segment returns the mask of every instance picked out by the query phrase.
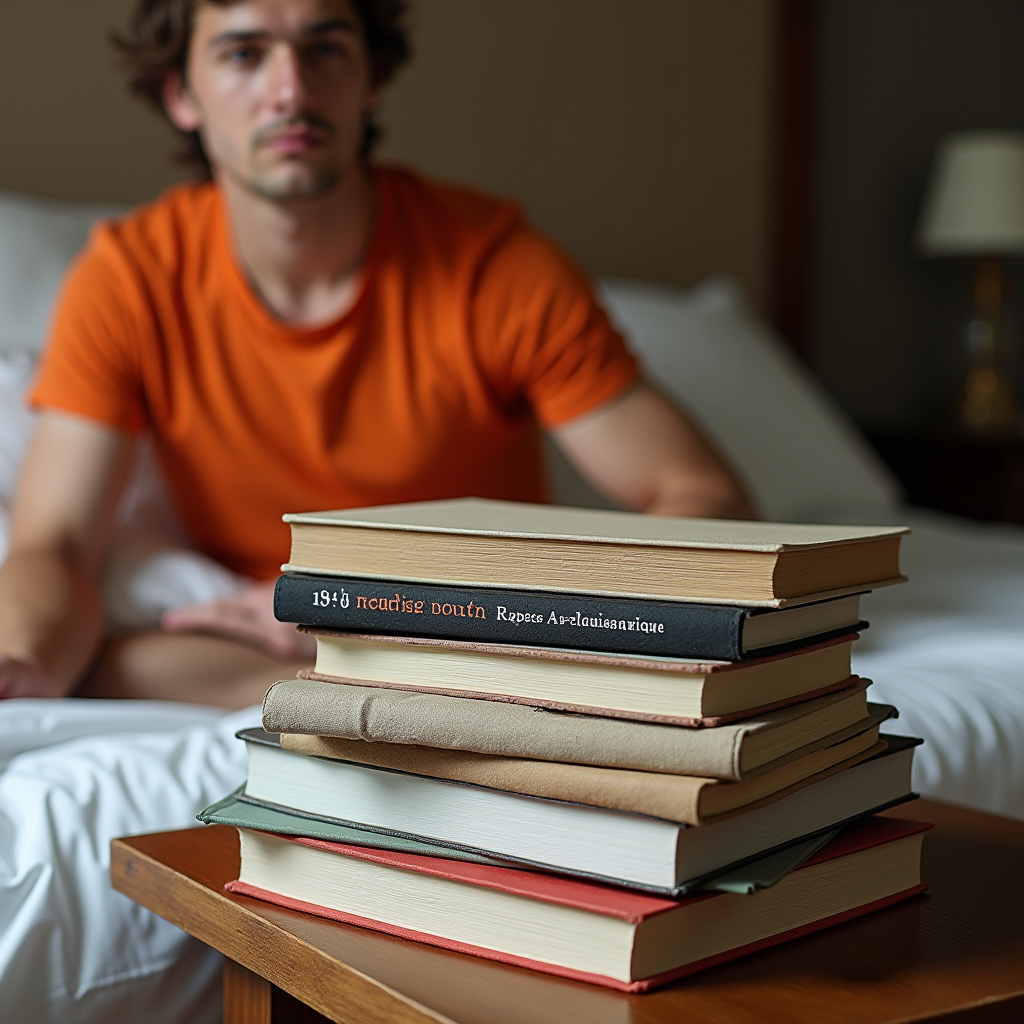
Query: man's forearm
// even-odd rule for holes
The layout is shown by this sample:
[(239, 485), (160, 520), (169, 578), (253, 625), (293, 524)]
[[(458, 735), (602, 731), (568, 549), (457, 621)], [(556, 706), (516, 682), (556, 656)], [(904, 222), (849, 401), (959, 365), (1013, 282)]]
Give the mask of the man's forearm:
[(91, 581), (69, 563), (59, 552), (43, 549), (12, 552), (0, 571), (0, 655), (39, 669), (48, 680), (56, 693), (67, 694), (73, 689), (94, 658), (103, 634), (103, 615), (101, 601)]
[(709, 473), (697, 479), (689, 478), (661, 482), (654, 496), (642, 509), (646, 514), (706, 518), (723, 518), (749, 520), (758, 519), (758, 514), (750, 499), (736, 482), (727, 474)]
[(742, 485), (708, 440), (666, 400), (647, 383), (639, 380), (630, 390), (598, 410), (553, 430), (557, 442), (588, 480), (623, 507), (654, 514), (708, 518), (757, 518), (757, 512)]

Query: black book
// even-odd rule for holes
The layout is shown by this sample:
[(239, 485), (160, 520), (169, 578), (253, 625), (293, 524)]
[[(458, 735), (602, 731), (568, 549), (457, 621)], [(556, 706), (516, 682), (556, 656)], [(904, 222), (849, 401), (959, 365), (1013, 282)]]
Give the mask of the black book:
[(435, 585), (344, 576), (291, 573), (279, 577), (275, 590), (275, 616), (280, 620), (315, 627), (370, 633), (698, 659), (735, 661), (791, 649), (863, 629), (868, 624), (860, 620), (858, 594), (815, 603), (780, 609), (748, 608), (729, 605), (612, 598), (541, 591)]

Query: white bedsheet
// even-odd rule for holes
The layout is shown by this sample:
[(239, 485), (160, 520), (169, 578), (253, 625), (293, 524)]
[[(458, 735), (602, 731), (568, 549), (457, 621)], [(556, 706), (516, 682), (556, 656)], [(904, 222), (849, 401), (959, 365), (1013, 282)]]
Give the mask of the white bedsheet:
[(919, 792), (945, 800), (1024, 819), (1024, 529), (976, 523), (915, 509), (904, 519), (914, 531), (904, 542), (903, 568), (911, 583), (878, 591), (865, 598), (865, 616), (872, 624), (855, 647), (854, 670), (875, 681), (869, 693), (873, 700), (896, 705), (902, 714), (891, 730), (926, 738), (915, 757), (914, 786)]
[(246, 767), (244, 745), (233, 738), (236, 730), (259, 723), (259, 708), (227, 715), (214, 709), (155, 702), (47, 701), (0, 701), (0, 1020), (70, 1024), (118, 1020), (119, 1024), (177, 1022), (200, 1024), (220, 1020), (220, 957), (176, 928), (112, 890), (109, 885), (109, 842), (113, 836), (197, 825), (194, 814), (244, 781)]

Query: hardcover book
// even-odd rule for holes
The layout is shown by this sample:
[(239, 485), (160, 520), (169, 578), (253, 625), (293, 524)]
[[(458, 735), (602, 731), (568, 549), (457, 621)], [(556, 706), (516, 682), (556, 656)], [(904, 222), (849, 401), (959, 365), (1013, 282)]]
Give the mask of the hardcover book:
[(728, 814), (741, 812), (777, 800), (782, 796), (868, 758), (884, 749), (884, 741), (879, 741), (879, 722), (874, 720), (868, 728), (832, 746), (813, 751), (768, 772), (740, 781), (563, 763), (422, 746), (282, 733), (281, 742), (285, 749), (311, 755), (376, 766), (527, 795), (652, 816), (690, 825), (701, 825)]
[(806, 603), (902, 581), (897, 557), (904, 528), (797, 525), (680, 518), (475, 499), (461, 499), (284, 516), (292, 529), (292, 547), (287, 572), (348, 575), (458, 586), (480, 586), (769, 607)]
[(197, 813), (196, 818), (205, 824), (223, 824), (242, 829), (251, 829), (357, 846), (369, 846), (384, 850), (432, 856), (495, 866), (519, 866), (514, 862), (412, 838), (368, 829), (328, 819), (299, 814), (274, 805), (256, 801), (246, 796), (243, 789), (224, 797)]
[(888, 818), (872, 818), (849, 827), (774, 887), (749, 895), (713, 893), (672, 900), (537, 873), (241, 829), (241, 874), (227, 889), (296, 909), (407, 938), (627, 991), (643, 991), (726, 960), (859, 916), (925, 890), (920, 877), (921, 838), (928, 824)]
[(273, 684), (263, 701), (263, 726), (268, 732), (309, 734), (351, 740), (425, 746), (567, 763), (696, 776), (738, 781), (763, 775), (825, 747), (831, 747), (871, 728), (896, 709), (867, 704), (865, 680), (847, 689), (734, 724), (700, 730), (611, 718), (551, 712), (521, 705), (365, 686), (294, 679)]
[(556, 870), (614, 880), (665, 891), (758, 857), (769, 851), (911, 798), (910, 777), (915, 739), (886, 736), (887, 749), (874, 757), (794, 790), (765, 805), (698, 827), (687, 827), (664, 819), (450, 781), (407, 772), (301, 754), (280, 748), (280, 739), (257, 728), (238, 734), (248, 743), (249, 771), (244, 797), (292, 812)]
[[(496, 866), (530, 868), (513, 860), (496, 858), (457, 848), (363, 828), (309, 815), (302, 815), (253, 800), (239, 791), (198, 812), (197, 819), (208, 824), (223, 824), (235, 827), (348, 844)], [(677, 897), (699, 890), (751, 893), (771, 887), (803, 863), (836, 834), (837, 828), (803, 838), (740, 864), (724, 866), (714, 875), (691, 880), (671, 891), (665, 890), (661, 894)], [(609, 879), (604, 881), (627, 888), (632, 886), (627, 880)]]
[(867, 627), (860, 619), (859, 594), (781, 609), (645, 600), (620, 600), (589, 595), (571, 596), (533, 590), (461, 588), (345, 576), (281, 575), (275, 587), (274, 608), (277, 619), (322, 628), (509, 644), (732, 661), (802, 646)]
[(302, 677), (327, 681), (358, 680), (381, 687), (533, 705), (552, 709), (686, 726), (716, 726), (856, 685), (857, 679), (851, 676), (851, 646), (855, 637), (849, 635), (782, 655), (736, 663), (526, 647), (308, 630), (317, 637), (316, 668), (299, 672)]

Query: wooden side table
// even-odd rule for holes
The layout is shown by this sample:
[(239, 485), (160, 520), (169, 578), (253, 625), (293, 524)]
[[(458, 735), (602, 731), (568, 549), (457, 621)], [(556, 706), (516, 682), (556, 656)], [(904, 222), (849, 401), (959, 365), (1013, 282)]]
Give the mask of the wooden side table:
[(895, 432), (872, 433), (870, 440), (904, 486), (910, 503), (974, 518), (1024, 524), (1024, 433), (992, 436), (939, 431)]
[(235, 830), (219, 826), (113, 840), (111, 877), (114, 887), (225, 954), (225, 1024), (308, 1024), (326, 1019), (344, 1024), (683, 1024), (700, 1021), (734, 1024), (846, 1024), (946, 1020), (964, 1024), (1024, 1021), (1024, 823), (923, 800), (898, 809), (903, 816), (933, 821), (937, 827), (924, 838), (924, 877), (932, 883), (932, 893), (831, 929), (705, 972), (648, 995), (630, 995), (537, 973), (314, 917), (224, 892), (224, 883), (238, 876), (238, 844)]

